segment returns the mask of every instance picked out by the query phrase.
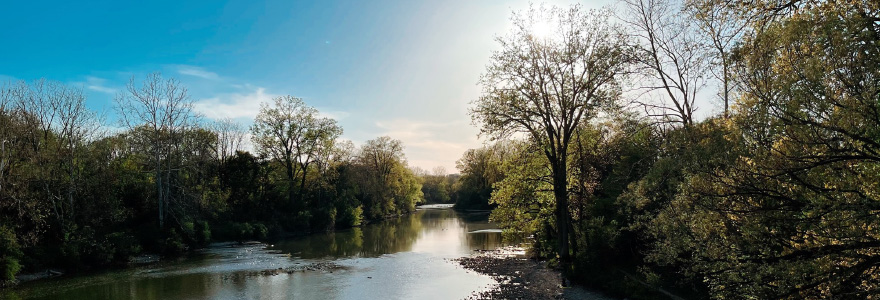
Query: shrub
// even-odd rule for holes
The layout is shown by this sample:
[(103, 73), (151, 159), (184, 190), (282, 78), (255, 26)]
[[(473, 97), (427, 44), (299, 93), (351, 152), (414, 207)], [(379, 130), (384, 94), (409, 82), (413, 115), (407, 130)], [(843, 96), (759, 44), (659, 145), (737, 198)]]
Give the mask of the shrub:
[(211, 240), (211, 230), (209, 224), (205, 221), (200, 221), (195, 223), (195, 235), (194, 235), (196, 242), (199, 246), (203, 246), (208, 244)]
[(15, 275), (21, 268), (19, 261), (23, 255), (22, 253), (14, 232), (6, 226), (0, 226), (0, 282), (15, 280)]
[(131, 257), (141, 253), (141, 246), (133, 235), (127, 232), (115, 232), (108, 235), (107, 239), (113, 249), (113, 261), (118, 264), (123, 264), (128, 262)]

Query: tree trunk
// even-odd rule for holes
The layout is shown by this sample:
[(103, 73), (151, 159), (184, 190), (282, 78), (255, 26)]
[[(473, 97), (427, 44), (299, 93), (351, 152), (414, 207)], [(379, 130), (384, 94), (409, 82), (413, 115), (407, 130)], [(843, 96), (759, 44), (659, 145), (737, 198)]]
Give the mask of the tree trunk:
[(162, 228), (164, 224), (164, 216), (163, 212), (164, 208), (163, 203), (163, 191), (161, 171), (157, 165), (155, 177), (157, 193), (158, 211), (159, 227)]
[(560, 155), (558, 161), (553, 162), (553, 187), (556, 204), (556, 223), (558, 234), (558, 249), (561, 265), (565, 266), (570, 262), (569, 253), (569, 228), (570, 218), (568, 206), (567, 174), (566, 169), (566, 155)]
[(286, 162), (285, 160), (285, 165), (287, 173), (288, 181), (289, 185), (288, 190), (288, 200), (291, 205), (295, 204), (294, 198), (295, 200), (294, 193), (294, 188), (296, 183), (294, 171), (292, 164), (288, 159)]

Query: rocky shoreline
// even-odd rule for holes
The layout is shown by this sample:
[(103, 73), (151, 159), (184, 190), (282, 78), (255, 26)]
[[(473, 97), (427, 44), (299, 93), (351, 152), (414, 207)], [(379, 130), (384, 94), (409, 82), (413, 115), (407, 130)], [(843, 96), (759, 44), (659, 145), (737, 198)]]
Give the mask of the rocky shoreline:
[(513, 253), (508, 249), (500, 249), (493, 251), (483, 251), (470, 257), (465, 257), (453, 260), (453, 262), (466, 269), (490, 276), (498, 283), (487, 291), (475, 292), (467, 299), (480, 300), (511, 299), (575, 299), (598, 300), (614, 300), (612, 298), (590, 291), (578, 286), (566, 287), (561, 286), (562, 278), (560, 272), (548, 267), (546, 261), (531, 259), (519, 254)]

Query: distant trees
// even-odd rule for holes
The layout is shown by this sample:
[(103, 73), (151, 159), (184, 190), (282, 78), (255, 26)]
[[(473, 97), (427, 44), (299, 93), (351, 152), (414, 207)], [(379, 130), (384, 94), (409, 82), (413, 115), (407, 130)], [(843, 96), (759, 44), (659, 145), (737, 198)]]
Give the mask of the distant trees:
[[(565, 8), (532, 8), (523, 15), (515, 14), (512, 18), (514, 29), (509, 35), (497, 39), (502, 49), (494, 53), (481, 80), (484, 90), (483, 95), (475, 102), (471, 112), (472, 118), (482, 126), (482, 131), (496, 137), (503, 137), (515, 132), (524, 133), (538, 146), (537, 150), (544, 154), (551, 169), (558, 244), (558, 254), (565, 263), (569, 260), (569, 234), (570, 220), (567, 166), (570, 146), (575, 132), (580, 123), (588, 121), (597, 115), (600, 107), (616, 100), (620, 92), (617, 80), (627, 69), (627, 63), (630, 58), (626, 44), (627, 38), (623, 33), (614, 29), (607, 21), (607, 12), (586, 12), (578, 5)], [(535, 27), (549, 26), (551, 32), (546, 37), (536, 32)]]
[(242, 150), (244, 141), (247, 131), (242, 125), (229, 118), (226, 118), (215, 121), (210, 127), (211, 130), (217, 138), (217, 143), (215, 151), (218, 158), (222, 164), (230, 157), (234, 155), (237, 151)]
[(429, 175), (426, 171), (424, 174), (415, 174), (422, 178), (422, 190), (424, 197), (426, 203), (450, 203), (454, 201), (454, 186), (457, 176), (448, 174), (445, 168), (441, 167), (435, 167)]
[(511, 145), (503, 142), (498, 142), (491, 146), (485, 146), (481, 148), (467, 150), (456, 163), (458, 169), (461, 175), (454, 186), (455, 206), (458, 209), (488, 209), (492, 207), (489, 201), (493, 190), (493, 184), (500, 181), (505, 177), (505, 173), (501, 168), (503, 163), (508, 160), (512, 148)]

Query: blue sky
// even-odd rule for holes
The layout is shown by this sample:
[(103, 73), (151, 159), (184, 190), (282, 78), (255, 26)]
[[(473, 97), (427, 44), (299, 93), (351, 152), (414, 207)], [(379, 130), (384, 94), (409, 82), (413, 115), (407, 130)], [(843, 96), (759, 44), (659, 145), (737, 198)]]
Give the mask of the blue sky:
[[(89, 106), (113, 120), (113, 95), (120, 91), (132, 76), (141, 79), (147, 73), (159, 71), (166, 77), (175, 77), (188, 87), (197, 109), (208, 118), (232, 117), (249, 126), (261, 103), (279, 95), (291, 95), (304, 98), (306, 103), (337, 119), (346, 132), (342, 136), (358, 144), (381, 135), (389, 135), (404, 142), (410, 165), (430, 170), (437, 165), (455, 173), (455, 162), (466, 149), (479, 147), (481, 143), (467, 113), (468, 103), (480, 95), (477, 81), (496, 45), (493, 38), (508, 31), (510, 11), (525, 9), (529, 1), (381, 1), (321, 1), (309, 2), (281, 1), (148, 1), (68, 1), (53, 3), (38, 1), (16, 1), (4, 4), (4, 16), (0, 20), (0, 81), (46, 78), (82, 87), (87, 94)], [(577, 1), (556, 0), (548, 3), (566, 5)], [(581, 2), (588, 7), (598, 8), (601, 2)]]

